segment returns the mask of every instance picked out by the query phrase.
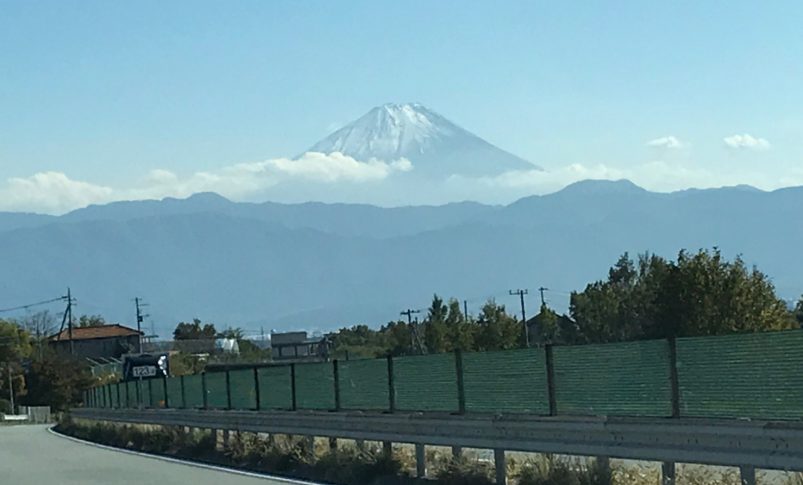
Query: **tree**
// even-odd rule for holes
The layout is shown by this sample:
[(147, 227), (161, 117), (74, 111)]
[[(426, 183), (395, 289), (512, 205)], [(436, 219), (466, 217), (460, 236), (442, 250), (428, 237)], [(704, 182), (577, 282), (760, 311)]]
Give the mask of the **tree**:
[(498, 305), (493, 299), (489, 299), (482, 307), (478, 321), (478, 327), (476, 338), (476, 342), (477, 350), (503, 350), (521, 347), (523, 343), (523, 333), (521, 328), (521, 324), (518, 319), (506, 313), (504, 305)]
[(715, 247), (712, 251), (702, 250), (692, 254), (682, 250), (674, 262), (649, 254), (641, 255), (636, 264), (625, 253), (610, 270), (607, 280), (590, 283), (583, 292), (572, 293), (570, 301), (570, 314), (576, 325), (572, 326), (565, 322), (558, 326), (568, 331), (575, 329), (576, 343), (607, 342), (630, 340), (774, 330), (792, 327), (793, 321), (783, 302), (775, 295), (774, 287), (766, 276), (755, 268), (748, 269), (740, 257), (728, 262)]
[(213, 324), (204, 324), (203, 326), (200, 319), (195, 318), (191, 323), (182, 322), (178, 324), (173, 333), (175, 340), (214, 340), (217, 336), (217, 331)]
[(795, 318), (797, 322), (799, 327), (803, 327), (803, 295), (801, 295), (801, 296), (795, 307), (794, 314), (795, 312)]
[(83, 398), (82, 393), (96, 383), (86, 364), (76, 359), (54, 352), (47, 352), (43, 358), (34, 360), (27, 375), (27, 391), (21, 402), (29, 406), (47, 405), (58, 411), (65, 411), (81, 402)]
[(448, 329), (446, 322), (448, 315), (448, 308), (437, 294), (433, 296), (433, 300), (424, 323), (424, 339), (427, 352), (432, 353), (439, 353), (452, 350), (453, 346), (449, 340)]
[(79, 327), (97, 327), (106, 325), (105, 319), (100, 315), (81, 315), (78, 320), (77, 325)]

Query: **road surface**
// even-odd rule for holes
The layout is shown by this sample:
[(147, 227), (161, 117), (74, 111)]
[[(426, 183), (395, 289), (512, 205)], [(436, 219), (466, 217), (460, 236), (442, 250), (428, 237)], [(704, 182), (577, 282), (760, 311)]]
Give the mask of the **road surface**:
[(289, 482), (238, 475), (221, 471), (205, 469), (101, 448), (73, 441), (51, 434), (45, 426), (21, 425), (17, 426), (0, 426), (0, 483), (19, 485), (137, 485), (153, 484), (164, 485), (218, 485), (222, 483), (229, 485), (285, 485)]

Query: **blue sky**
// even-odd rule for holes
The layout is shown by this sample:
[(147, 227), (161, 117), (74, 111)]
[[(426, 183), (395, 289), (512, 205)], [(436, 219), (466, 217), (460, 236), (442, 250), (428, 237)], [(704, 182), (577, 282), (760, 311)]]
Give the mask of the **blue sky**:
[[(583, 177), (630, 178), (654, 190), (750, 183), (766, 189), (803, 183), (803, 31), (801, 2), (581, 2), (496, 2), (258, 1), (208, 2), (0, 1), (0, 201), (0, 209), (60, 212), (91, 202), (165, 195), (185, 195), (196, 188), (215, 189), (217, 185), (193, 183), (199, 172), (219, 181), (232, 166), (297, 155), (334, 129), (382, 103), (418, 101), (495, 144), (546, 168), (550, 175), (525, 178), (510, 192), (509, 179), (468, 183), (452, 196), (481, 199), (489, 186), (509, 197), (542, 192)], [(270, 185), (246, 192), (223, 185), (220, 191), (235, 199), (274, 199)]]

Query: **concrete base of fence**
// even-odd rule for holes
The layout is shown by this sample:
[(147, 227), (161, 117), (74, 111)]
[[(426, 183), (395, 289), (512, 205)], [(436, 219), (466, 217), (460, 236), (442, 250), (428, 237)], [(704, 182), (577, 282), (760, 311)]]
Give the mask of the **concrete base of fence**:
[(505, 449), (494, 449), (494, 461), (495, 467), (496, 485), (506, 485), (507, 481), (506, 482), (507, 475)]
[(676, 468), (674, 462), (662, 462), (662, 485), (675, 485)]
[(420, 443), (416, 443), (415, 446), (416, 473), (417, 478), (422, 478), (426, 477), (427, 471), (425, 445)]

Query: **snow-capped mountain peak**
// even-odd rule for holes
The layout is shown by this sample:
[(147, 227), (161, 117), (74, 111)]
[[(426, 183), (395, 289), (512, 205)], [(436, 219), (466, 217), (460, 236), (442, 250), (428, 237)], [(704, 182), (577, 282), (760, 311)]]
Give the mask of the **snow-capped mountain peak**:
[(372, 159), (387, 161), (406, 159), (412, 163), (414, 172), (419, 174), (445, 176), (457, 174), (466, 175), (488, 175), (513, 170), (524, 170), (538, 168), (528, 162), (494, 146), (455, 124), (439, 114), (418, 103), (391, 104), (374, 107), (362, 117), (340, 129), (311, 147), (308, 151), (327, 153), (340, 152), (361, 161), (368, 161)]

